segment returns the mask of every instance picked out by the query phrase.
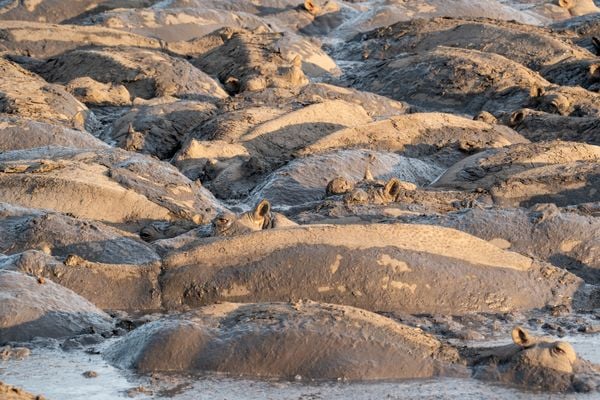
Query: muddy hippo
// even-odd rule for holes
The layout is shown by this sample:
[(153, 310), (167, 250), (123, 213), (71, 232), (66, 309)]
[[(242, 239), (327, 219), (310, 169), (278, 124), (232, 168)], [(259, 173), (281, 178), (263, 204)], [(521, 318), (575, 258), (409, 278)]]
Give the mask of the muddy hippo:
[(317, 225), (264, 230), (239, 236), (201, 239), (183, 242), (169, 251), (163, 262), (164, 273), (160, 279), (163, 303), (166, 308), (189, 306), (195, 307), (220, 301), (275, 301), (303, 298), (349, 305), (377, 311), (393, 311), (413, 313), (443, 313), (462, 314), (477, 311), (497, 311), (524, 310), (556, 303), (571, 302), (582, 282), (579, 278), (559, 269), (501, 249), (485, 241), (451, 229), (430, 226), (397, 224), (387, 225), (372, 224), (368, 225)]
[(539, 204), (529, 209), (481, 209), (475, 208), (445, 215), (429, 216), (414, 216), (402, 218), (403, 221), (438, 224), (460, 230), (489, 241), (500, 247), (545, 260), (557, 266), (567, 269), (591, 283), (600, 282), (600, 221), (595, 217), (579, 213), (573, 210), (560, 209), (553, 204)]
[(188, 132), (208, 119), (216, 113), (216, 108), (212, 103), (187, 100), (178, 100), (173, 101), (144, 104), (134, 108), (114, 122), (112, 127), (103, 138), (106, 142), (116, 142), (117, 146), (127, 150), (140, 152), (153, 155), (161, 159), (171, 158), (180, 147), (184, 137)]
[(432, 186), (469, 190), (479, 188), (490, 189), (493, 185), (521, 172), (544, 166), (563, 164), (574, 162), (589, 162), (596, 163), (600, 158), (600, 147), (582, 143), (557, 141), (517, 144), (497, 149), (492, 149), (481, 152), (469, 157), (449, 168)]
[[(394, 58), (400, 53), (429, 51), (440, 45), (471, 49), (498, 54), (524, 65), (534, 70), (568, 59), (582, 59), (590, 57), (590, 53), (564, 40), (563, 36), (554, 34), (547, 29), (534, 26), (499, 20), (458, 18), (435, 18), (431, 19), (414, 19), (385, 27), (357, 36), (349, 43), (340, 46), (338, 55), (342, 58), (358, 61), (362, 59), (382, 60)], [(521, 46), (512, 46), (515, 41), (520, 42)]]
[(502, 125), (472, 120), (451, 114), (418, 112), (404, 115), (400, 115), (353, 127), (336, 131), (308, 145), (296, 153), (302, 156), (327, 152), (341, 148), (367, 148), (371, 150), (396, 152), (408, 157), (431, 160), (442, 167), (446, 168), (468, 155), (485, 149), (501, 147), (516, 143), (526, 143), (527, 140), (511, 129)]
[(26, 342), (36, 337), (60, 338), (76, 335), (91, 329), (95, 332), (101, 332), (110, 329), (112, 325), (110, 317), (90, 303), (70, 290), (47, 279), (26, 275), (20, 272), (0, 269), (0, 287), (2, 295), (0, 302), (0, 344), (12, 341)]
[(61, 86), (50, 84), (40, 77), (24, 69), (18, 65), (0, 57), (0, 73), (3, 77), (0, 83), (0, 112), (45, 122), (52, 122), (66, 126), (82, 129), (90, 125), (92, 117), (87, 107), (76, 99)]
[(516, 111), (509, 115), (506, 122), (514, 129), (531, 141), (541, 141), (558, 139), (568, 141), (573, 141), (582, 142), (595, 145), (600, 145), (600, 120), (596, 117), (574, 117), (555, 114), (525, 108)]
[(571, 345), (567, 342), (554, 340), (550, 338), (536, 337), (521, 327), (515, 327), (512, 332), (513, 344), (489, 349), (468, 349), (465, 353), (467, 359), (474, 370), (474, 378), (521, 386), (532, 390), (548, 392), (585, 392), (597, 390), (600, 376), (600, 367), (579, 358)]
[(92, 151), (54, 147), (7, 152), (0, 154), (0, 179), (1, 183), (0, 200), (25, 207), (44, 208), (71, 214), (76, 217), (102, 221), (135, 231), (151, 221), (166, 221), (187, 220), (197, 224), (209, 222), (222, 207), (207, 190), (188, 180), (173, 167), (151, 158), (117, 149), (96, 150)]
[(596, 13), (600, 12), (600, 8), (598, 8), (593, 0), (557, 0), (558, 5), (563, 8), (568, 10), (572, 16), (579, 16), (587, 14)]
[(108, 147), (105, 143), (97, 139), (87, 132), (73, 129), (59, 125), (52, 124), (12, 115), (13, 116), (0, 116), (0, 150), (5, 151), (26, 149), (47, 146), (60, 146), (85, 149), (103, 149)]
[(139, 97), (145, 99), (162, 96), (172, 96), (180, 98), (217, 100), (227, 96), (220, 84), (185, 60), (170, 56), (165, 53), (150, 49), (136, 48), (124, 48), (99, 47), (69, 51), (49, 60), (45, 63), (34, 68), (34, 72), (38, 73), (51, 82), (67, 83), (76, 78), (87, 76), (99, 82), (117, 84), (125, 86), (133, 98)]
[(277, 43), (283, 36), (278, 33), (258, 33), (242, 32), (234, 32), (223, 45), (212, 50), (193, 61), (194, 65), (210, 74), (217, 75), (227, 90), (231, 94), (247, 91), (258, 91), (268, 87), (297, 87), (309, 83), (302, 69), (302, 56), (296, 55), (292, 60), (286, 60), (274, 50)]
[(162, 44), (159, 40), (122, 31), (94, 26), (61, 25), (38, 22), (34, 22), (2, 20), (0, 24), (0, 29), (3, 34), (0, 38), (0, 47), (4, 47), (13, 54), (25, 55), (38, 58), (46, 58), (56, 56), (79, 47), (87, 45), (100, 46), (132, 46), (136, 47), (160, 49)]
[[(373, 215), (388, 216), (392, 210), (387, 208), (378, 210), (376, 206), (385, 206), (392, 204), (399, 206), (398, 213), (402, 209), (427, 213), (443, 213), (492, 202), (484, 191), (479, 192), (434, 190), (419, 188), (413, 184), (393, 177), (387, 181), (380, 181), (368, 178), (354, 184), (341, 177), (337, 177), (328, 184), (326, 191), (327, 198), (323, 203), (317, 206), (320, 215), (325, 211), (335, 217), (358, 215), (362, 212)], [(342, 202), (345, 207), (346, 213), (342, 209)], [(355, 206), (365, 206), (356, 210)]]
[(428, 111), (438, 111), (474, 115), (482, 111), (494, 110), (499, 113), (510, 112), (524, 105), (539, 88), (547, 87), (551, 84), (539, 75), (518, 63), (496, 54), (457, 48), (439, 46), (432, 50), (416, 54), (400, 55), (395, 58), (383, 61), (367, 60), (347, 70), (343, 82), (359, 90), (367, 90), (421, 107)]
[(262, 199), (256, 206), (254, 210), (237, 215), (233, 213), (226, 213), (218, 215), (212, 222), (214, 236), (232, 236), (265, 229), (271, 229), (288, 227), (298, 225), (290, 220), (283, 214), (271, 211), (271, 205), (269, 201)]
[(248, 304), (221, 303), (184, 314), (179, 314), (142, 325), (104, 351), (104, 357), (119, 368), (131, 368), (141, 373), (163, 372), (198, 373), (215, 372), (252, 377), (318, 380), (333, 380), (337, 379), (366, 380), (420, 378), (435, 376), (450, 372), (459, 361), (457, 352), (419, 329), (409, 327), (373, 313), (351, 307), (307, 301), (294, 303), (270, 303)]
[(89, 261), (110, 264), (146, 264), (158, 262), (159, 257), (151, 248), (133, 236), (98, 222), (82, 220), (58, 213), (41, 210), (23, 208), (0, 202), (0, 252), (8, 255), (22, 252), (31, 249), (36, 249), (58, 257), (66, 257), (73, 254)]
[(399, 177), (406, 181), (422, 186), (431, 182), (444, 171), (437, 166), (415, 159), (397, 155), (389, 152), (371, 152), (363, 150), (340, 150), (329, 153), (320, 154), (292, 161), (268, 176), (264, 180), (250, 195), (247, 202), (254, 203), (262, 198), (267, 198), (279, 206), (298, 206), (322, 200), (328, 182), (337, 177), (341, 177), (353, 181), (363, 178), (367, 164), (371, 174), (378, 179), (389, 179), (393, 177)]

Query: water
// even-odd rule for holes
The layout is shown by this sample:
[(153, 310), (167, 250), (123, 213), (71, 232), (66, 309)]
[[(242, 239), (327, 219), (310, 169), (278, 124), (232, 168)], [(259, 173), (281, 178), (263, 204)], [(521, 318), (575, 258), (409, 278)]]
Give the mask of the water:
[[(128, 392), (137, 399), (212, 400), (242, 400), (267, 399), (280, 400), (355, 399), (359, 400), (376, 399), (491, 399), (600, 399), (600, 394), (580, 394), (558, 395), (538, 394), (466, 378), (443, 378), (411, 381), (366, 383), (360, 382), (319, 382), (253, 380), (223, 376), (210, 376), (196, 377), (155, 374), (151, 376), (137, 376), (127, 371), (117, 369), (107, 364), (99, 354), (89, 354), (84, 350), (64, 351), (57, 347), (34, 348), (30, 357), (24, 360), (0, 362), (0, 380), (23, 388), (35, 394), (42, 394), (49, 399), (90, 400), (107, 400), (123, 398), (130, 398)], [(569, 341), (582, 357), (596, 363), (600, 363), (600, 334), (566, 336), (564, 340)], [(506, 341), (469, 343), (477, 346), (506, 344)], [(91, 370), (97, 372), (97, 378), (86, 378), (81, 374)], [(111, 340), (96, 349), (101, 351)], [(134, 391), (139, 386), (144, 387), (143, 391)]]

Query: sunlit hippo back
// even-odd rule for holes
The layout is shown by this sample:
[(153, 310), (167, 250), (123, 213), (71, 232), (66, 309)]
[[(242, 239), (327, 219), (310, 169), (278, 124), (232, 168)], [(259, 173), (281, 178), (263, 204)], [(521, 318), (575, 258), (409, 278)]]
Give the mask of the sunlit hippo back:
[(266, 200), (261, 200), (254, 209), (254, 210), (237, 215), (231, 212), (225, 212), (218, 215), (212, 222), (213, 228), (213, 236), (231, 236), (240, 235), (251, 232), (266, 229), (270, 229), (285, 226), (297, 225), (280, 213), (272, 212), (270, 203)]

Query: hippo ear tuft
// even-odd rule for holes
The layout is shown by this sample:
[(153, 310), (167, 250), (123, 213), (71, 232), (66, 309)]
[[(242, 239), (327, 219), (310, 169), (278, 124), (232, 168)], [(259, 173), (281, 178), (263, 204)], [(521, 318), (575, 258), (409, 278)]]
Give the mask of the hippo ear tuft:
[(391, 178), (386, 184), (384, 188), (384, 190), (385, 194), (394, 197), (398, 195), (401, 189), (401, 185), (400, 181), (396, 178)]
[(512, 338), (514, 343), (522, 347), (526, 347), (532, 344), (532, 338), (528, 331), (527, 331), (523, 328), (519, 326), (518, 326), (513, 329), (512, 334)]
[(270, 202), (268, 200), (264, 199), (263, 200), (259, 202), (257, 206), (255, 208), (253, 213), (254, 217), (258, 219), (267, 217), (269, 215), (271, 208)]
[(310, 13), (314, 15), (315, 15), (319, 12), (319, 8), (318, 6), (314, 4), (313, 0), (305, 0), (304, 3), (304, 8)]

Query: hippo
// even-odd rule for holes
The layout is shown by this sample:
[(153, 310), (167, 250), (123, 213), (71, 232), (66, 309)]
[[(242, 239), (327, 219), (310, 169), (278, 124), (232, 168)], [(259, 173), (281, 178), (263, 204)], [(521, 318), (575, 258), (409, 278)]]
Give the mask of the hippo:
[(105, 263), (89, 261), (73, 253), (69, 254), (65, 257), (54, 257), (44, 252), (36, 250), (28, 250), (21, 253), (0, 257), (0, 270), (14, 271), (37, 277), (42, 282), (51, 281), (79, 295), (97, 307), (104, 310), (148, 311), (161, 309), (160, 292), (158, 285), (158, 277), (161, 268), (159, 262), (148, 262), (143, 264)]
[(439, 46), (432, 50), (420, 53), (400, 55), (390, 60), (367, 60), (347, 69), (342, 81), (356, 89), (370, 91), (421, 107), (427, 111), (435, 111), (474, 115), (482, 111), (493, 110), (498, 113), (510, 112), (525, 105), (538, 89), (547, 87), (551, 84), (539, 75), (518, 63), (497, 54), (443, 46)]
[(77, 335), (92, 330), (96, 332), (109, 331), (112, 327), (112, 321), (110, 317), (85, 299), (66, 288), (49, 280), (39, 277), (29, 276), (23, 273), (0, 268), (0, 286), (2, 294), (0, 301), (0, 345), (11, 341), (26, 342), (36, 337), (53, 338), (63, 338)]
[(283, 214), (271, 211), (271, 205), (268, 200), (262, 199), (255, 207), (252, 211), (246, 212), (239, 215), (232, 213), (219, 214), (212, 222), (214, 236), (232, 236), (265, 229), (273, 229), (298, 225), (290, 220)]
[(302, 57), (298, 54), (291, 60), (287, 60), (273, 50), (282, 38), (282, 33), (253, 33), (241, 31), (232, 33), (227, 39), (222, 46), (213, 49), (193, 60), (193, 64), (210, 74), (217, 75), (220, 81), (231, 95), (246, 91), (259, 91), (269, 87), (298, 87), (309, 83), (302, 69)]
[[(477, 192), (436, 190), (419, 188), (412, 183), (401, 180), (397, 178), (392, 178), (387, 181), (368, 179), (355, 183), (350, 182), (341, 176), (330, 181), (326, 189), (326, 200), (318, 206), (320, 215), (325, 209), (330, 215), (334, 214), (338, 217), (343, 216), (360, 215), (355, 206), (364, 206), (361, 210), (369, 214), (383, 216), (390, 212), (388, 208), (379, 210), (376, 206), (398, 205), (411, 211), (418, 211), (428, 213), (444, 213), (472, 207), (478, 204), (486, 204), (492, 202), (488, 194), (482, 191)], [(346, 212), (342, 211), (340, 202), (345, 206)], [(340, 201), (336, 201), (336, 196), (341, 196)]]
[(223, 303), (153, 321), (134, 330), (108, 348), (103, 355), (112, 364), (121, 368), (131, 368), (140, 373), (164, 372), (187, 373), (200, 373), (213, 372), (250, 377), (319, 380), (368, 380), (422, 378), (447, 374), (460, 367), (458, 352), (417, 328), (411, 328), (379, 315), (352, 307), (306, 301), (293, 303), (269, 303), (245, 304)]
[(0, 40), (0, 47), (4, 47), (13, 54), (24, 55), (37, 58), (44, 59), (56, 56), (85, 45), (104, 47), (111, 46), (128, 46), (145, 48), (160, 49), (162, 45), (159, 40), (123, 31), (94, 26), (60, 25), (40, 22), (0, 20), (0, 30), (4, 33)]
[(515, 111), (508, 116), (506, 123), (525, 137), (533, 142), (553, 140), (558, 139), (568, 141), (582, 142), (594, 145), (600, 145), (600, 120), (596, 117), (573, 117), (533, 110), (528, 108), (524, 108)]
[(167, 221), (187, 220), (196, 224), (207, 223), (223, 208), (206, 189), (184, 177), (175, 168), (151, 158), (117, 149), (87, 150), (55, 147), (4, 152), (0, 156), (1, 169), (0, 176), (1, 185), (0, 200), (24, 207), (43, 208), (70, 214), (76, 217), (89, 219), (117, 225), (127, 230), (136, 231), (152, 221)]
[(459, 162), (450, 168), (432, 184), (432, 186), (467, 190), (472, 190), (477, 188), (490, 189), (494, 185), (520, 172), (551, 165), (567, 164), (573, 162), (585, 162), (596, 163), (600, 158), (600, 147), (576, 142), (565, 142), (557, 140), (544, 142), (516, 144), (497, 149), (491, 149), (478, 153)]
[(170, 159), (180, 147), (187, 133), (207, 120), (216, 113), (216, 107), (213, 103), (188, 100), (179, 100), (173, 99), (174, 101), (165, 102), (159, 101), (138, 105), (115, 121), (103, 138), (106, 142), (114, 142), (118, 146), (130, 151), (136, 151), (155, 156), (161, 159)]
[(299, 297), (359, 307), (373, 311), (464, 314), (479, 311), (504, 311), (527, 310), (557, 303), (585, 302), (585, 291), (577, 292), (583, 282), (568, 272), (514, 253), (505, 251), (488, 242), (452, 229), (414, 224), (371, 224), (367, 225), (315, 225), (263, 230), (233, 237), (203, 238), (173, 244), (163, 257), (163, 273), (159, 278), (164, 308), (196, 307), (220, 301), (281, 301)]
[(265, 178), (251, 193), (246, 202), (253, 203), (262, 198), (268, 198), (280, 207), (296, 207), (318, 202), (323, 199), (323, 195), (329, 180), (340, 176), (350, 180), (358, 180), (364, 176), (365, 169), (369, 164), (369, 171), (379, 179), (389, 179), (393, 177), (400, 177), (406, 181), (422, 186), (430, 183), (443, 172), (441, 168), (418, 159), (401, 156), (388, 152), (371, 152), (364, 150), (339, 150), (328, 153), (320, 154), (294, 160)]
[[(498, 54), (536, 71), (555, 64), (566, 59), (584, 59), (592, 56), (589, 52), (567, 42), (561, 37), (544, 28), (507, 21), (478, 18), (438, 18), (428, 19), (416, 19), (400, 22), (356, 36), (352, 41), (341, 46), (336, 54), (339, 58), (358, 61), (362, 59), (383, 60), (394, 58), (400, 53), (428, 52), (438, 46), (449, 46), (476, 50)], [(521, 46), (511, 46), (516, 41), (520, 41)]]
[(87, 132), (73, 129), (63, 126), (21, 117), (14, 115), (5, 115), (0, 117), (0, 150), (5, 151), (29, 149), (46, 146), (59, 146), (84, 149), (106, 149), (108, 145)]
[(40, 77), (24, 69), (17, 64), (0, 57), (0, 72), (3, 77), (0, 83), (0, 112), (5, 114), (14, 115), (35, 120), (63, 125), (67, 127), (83, 129), (93, 123), (93, 117), (85, 105), (80, 102), (59, 85), (50, 84)]
[(409, 216), (400, 218), (403, 222), (428, 223), (454, 228), (489, 241), (502, 248), (547, 261), (559, 267), (567, 269), (593, 285), (600, 281), (600, 222), (592, 215), (568, 208), (561, 209), (552, 204), (538, 204), (528, 209), (507, 209), (491, 208), (485, 209), (473, 208), (443, 215)]
[(600, 8), (598, 8), (593, 0), (557, 0), (558, 5), (563, 8), (567, 10), (573, 16), (580, 16), (588, 14), (596, 13), (600, 12)]
[(533, 390), (547, 392), (584, 392), (595, 391), (599, 388), (598, 381), (600, 371), (599, 367), (578, 357), (572, 346), (567, 342), (554, 340), (550, 338), (535, 337), (522, 327), (517, 326), (513, 329), (512, 334), (513, 343), (505, 346), (491, 348), (481, 348), (469, 349), (462, 354), (474, 371), (473, 376), (479, 379), (520, 386)]
[(367, 148), (371, 150), (386, 151), (393, 151), (408, 157), (431, 160), (441, 167), (446, 168), (469, 155), (490, 148), (495, 148), (517, 143), (525, 143), (529, 141), (510, 128), (491, 121), (485, 122), (478, 120), (474, 120), (450, 114), (440, 113), (414, 112), (410, 114), (400, 115), (353, 127), (336, 131), (316, 141), (297, 151), (297, 155), (302, 156), (327, 152), (341, 148)]
[(420, 330), (374, 313), (350, 307), (310, 301), (286, 303), (253, 303), (247, 304), (223, 303), (180, 314), (175, 314), (146, 324), (134, 330), (110, 346), (103, 355), (112, 365), (144, 374), (160, 372), (195, 374), (220, 373), (237, 376), (319, 381), (336, 380), (366, 381), (471, 375), (476, 378), (546, 392), (570, 392), (595, 390), (591, 385), (600, 377), (600, 367), (579, 358), (570, 343), (534, 336), (521, 327), (515, 327), (512, 332), (513, 344), (495, 347), (454, 349)]
[(134, 236), (105, 225), (99, 222), (77, 219), (63, 214), (42, 210), (24, 208), (0, 202), (0, 252), (7, 255), (16, 254), (31, 249), (36, 249), (57, 257), (66, 257), (70, 255), (76, 255), (89, 261), (110, 264), (126, 264), (135, 265), (157, 263), (159, 259), (158, 255), (148, 246)]
[(183, 59), (169, 56), (165, 53), (149, 49), (131, 47), (127, 48), (98, 47), (85, 49), (81, 48), (66, 52), (48, 60), (43, 64), (35, 66), (34, 71), (53, 83), (67, 83), (77, 78), (86, 76), (103, 83), (119, 84), (126, 87), (132, 98), (150, 99), (161, 96), (172, 96), (180, 98), (206, 100), (218, 100), (228, 96), (218, 82)]

